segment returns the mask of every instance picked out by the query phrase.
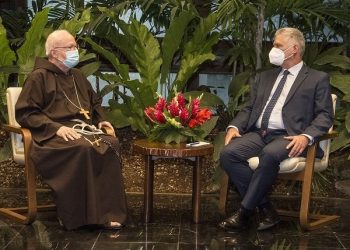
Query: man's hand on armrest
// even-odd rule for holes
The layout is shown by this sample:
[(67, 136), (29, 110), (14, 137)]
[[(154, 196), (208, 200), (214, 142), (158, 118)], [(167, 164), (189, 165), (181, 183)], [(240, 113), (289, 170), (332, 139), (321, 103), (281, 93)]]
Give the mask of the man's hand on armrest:
[(225, 138), (225, 146), (229, 144), (231, 140), (235, 138), (236, 137), (241, 137), (241, 136), (237, 128), (235, 127), (229, 127), (227, 130), (227, 132)]
[(302, 135), (290, 136), (283, 137), (286, 139), (290, 141), (292, 141), (287, 145), (286, 149), (291, 149), (288, 156), (292, 158), (292, 157), (296, 157), (300, 155), (305, 149), (308, 146), (309, 142), (309, 138), (303, 134)]

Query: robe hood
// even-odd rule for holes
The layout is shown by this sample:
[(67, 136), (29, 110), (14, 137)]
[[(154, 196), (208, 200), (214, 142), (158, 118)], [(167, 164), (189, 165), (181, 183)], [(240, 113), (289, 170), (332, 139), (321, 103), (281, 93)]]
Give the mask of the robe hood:
[(47, 59), (49, 58), (43, 58), (38, 57), (35, 61), (34, 70), (41, 69), (45, 69), (52, 72), (59, 74), (66, 74), (63, 71), (54, 64)]

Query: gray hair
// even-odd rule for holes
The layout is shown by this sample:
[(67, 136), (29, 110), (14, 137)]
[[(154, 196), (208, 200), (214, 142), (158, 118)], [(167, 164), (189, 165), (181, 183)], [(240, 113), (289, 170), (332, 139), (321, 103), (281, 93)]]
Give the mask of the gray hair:
[(55, 47), (55, 41), (59, 40), (62, 36), (67, 35), (72, 36), (67, 30), (63, 30), (63, 29), (61, 30), (56, 30), (49, 34), (49, 36), (47, 38), (45, 45), (46, 54), (48, 57), (50, 53)]
[(287, 35), (289, 38), (293, 40), (299, 45), (300, 49), (300, 56), (304, 56), (303, 55), (305, 51), (305, 39), (303, 33), (299, 30), (295, 28), (285, 27), (283, 28), (281, 28), (276, 31), (275, 36), (283, 34), (283, 35)]

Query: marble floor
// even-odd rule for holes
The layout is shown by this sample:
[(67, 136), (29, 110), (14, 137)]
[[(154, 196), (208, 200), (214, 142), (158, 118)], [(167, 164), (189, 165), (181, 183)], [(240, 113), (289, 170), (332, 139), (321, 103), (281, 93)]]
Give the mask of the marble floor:
[[(218, 194), (207, 194), (202, 196), (201, 216), (202, 220), (200, 224), (194, 224), (190, 221), (192, 217), (191, 208), (191, 195), (156, 194), (154, 198), (154, 217), (152, 223), (144, 224), (142, 217), (143, 194), (127, 194), (129, 209), (129, 221), (127, 226), (119, 231), (112, 231), (88, 228), (72, 231), (66, 231), (58, 224), (55, 211), (39, 213), (37, 220), (33, 224), (26, 226), (12, 222), (4, 217), (0, 217), (0, 249), (72, 249), (76, 250), (83, 249), (136, 249), (140, 250), (149, 249), (158, 249), (162, 250), (171, 249), (300, 249), (350, 249), (350, 198), (325, 198), (313, 200), (312, 211), (336, 214), (341, 216), (340, 221), (312, 232), (301, 232), (297, 220), (282, 220), (277, 227), (267, 231), (260, 232), (256, 230), (256, 221), (252, 224), (250, 228), (242, 232), (226, 232), (218, 228), (217, 224), (222, 218), (217, 211)], [(272, 201), (278, 206), (296, 207), (297, 197), (274, 196)], [(1, 205), (12, 203), (12, 199), (18, 200), (15, 195), (16, 190), (0, 190)], [(228, 213), (232, 212), (239, 204), (238, 197), (231, 195), (228, 207)]]

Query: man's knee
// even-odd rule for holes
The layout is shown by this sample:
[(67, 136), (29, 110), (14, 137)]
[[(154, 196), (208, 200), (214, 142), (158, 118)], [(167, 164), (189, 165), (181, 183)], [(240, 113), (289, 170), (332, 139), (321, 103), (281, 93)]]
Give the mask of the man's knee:
[(225, 146), (222, 150), (220, 154), (220, 163), (223, 169), (227, 170), (232, 164), (234, 162), (238, 160), (237, 157), (237, 155), (235, 151), (232, 147), (229, 147)]
[(259, 160), (267, 159), (267, 160), (275, 162), (280, 162), (287, 158), (288, 156), (288, 151), (284, 148), (281, 149), (281, 148), (278, 149), (270, 147), (265, 147), (261, 152), (259, 158)]

